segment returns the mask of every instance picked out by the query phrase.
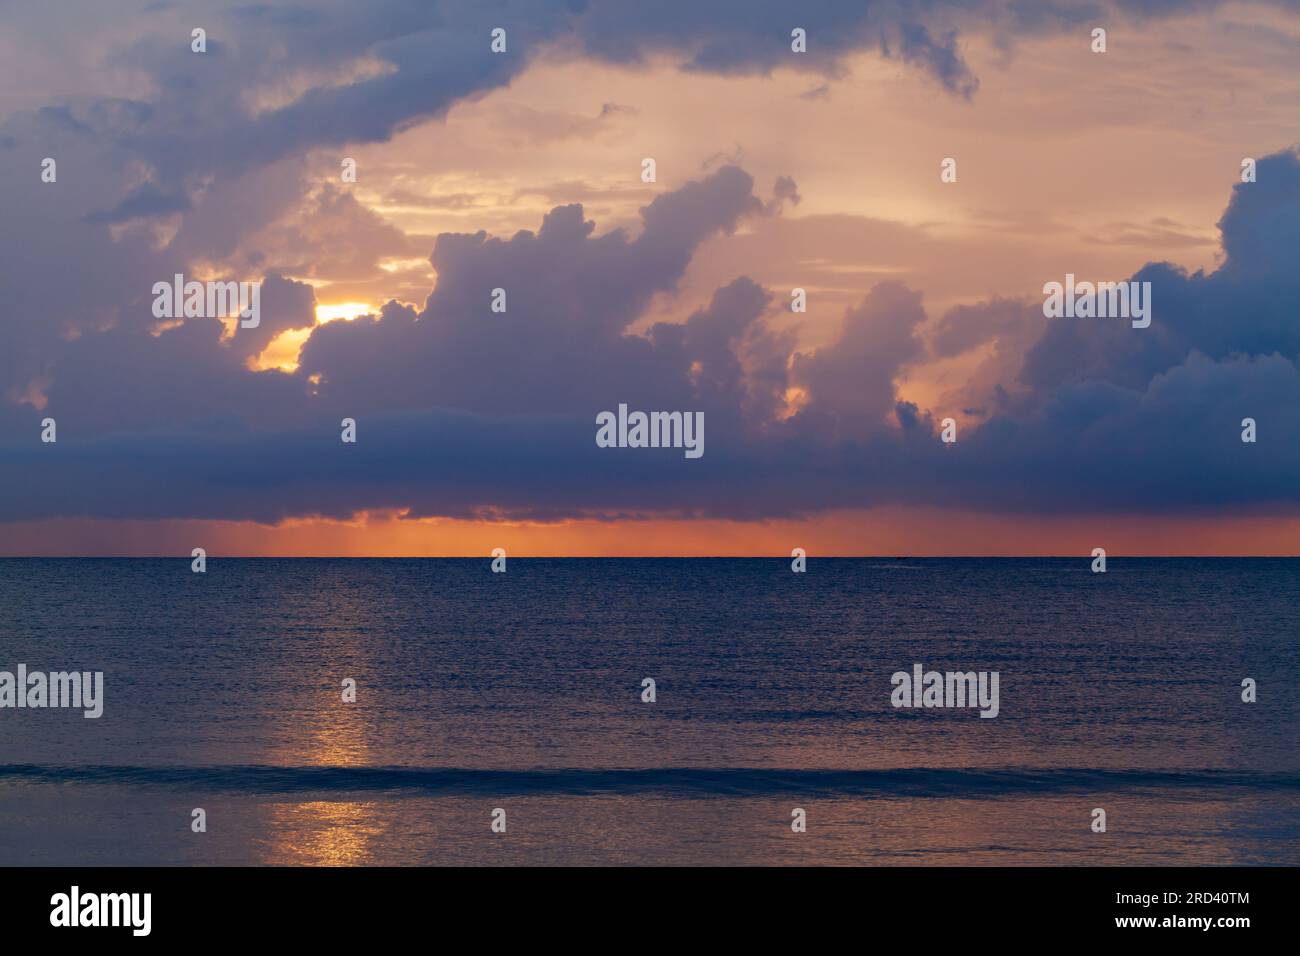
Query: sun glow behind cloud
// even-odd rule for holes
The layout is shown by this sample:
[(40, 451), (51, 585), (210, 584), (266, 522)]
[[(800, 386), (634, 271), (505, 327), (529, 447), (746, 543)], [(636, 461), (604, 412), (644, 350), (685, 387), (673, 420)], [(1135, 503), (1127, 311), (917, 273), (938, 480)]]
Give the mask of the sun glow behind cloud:
[(360, 315), (373, 314), (378, 312), (377, 308), (367, 303), (361, 302), (344, 302), (342, 303), (319, 304), (315, 305), (315, 316), (318, 324), (339, 320), (351, 320)]
[[(248, 367), (255, 371), (278, 369), (289, 373), (296, 370), (301, 349), (309, 338), (314, 327), (289, 329), (276, 336), (261, 353), (249, 360)], [(377, 313), (377, 308), (365, 302), (317, 303), (314, 312), (317, 326), (334, 321), (352, 321), (356, 316)]]

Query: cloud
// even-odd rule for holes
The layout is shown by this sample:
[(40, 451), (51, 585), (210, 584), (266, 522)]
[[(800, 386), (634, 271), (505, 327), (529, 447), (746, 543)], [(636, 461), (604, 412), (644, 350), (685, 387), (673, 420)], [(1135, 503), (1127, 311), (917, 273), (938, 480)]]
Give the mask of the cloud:
[(118, 224), (136, 218), (158, 216), (187, 211), (193, 208), (192, 201), (184, 195), (166, 193), (150, 183), (145, 183), (133, 191), (112, 209), (107, 211), (91, 213), (85, 218), (88, 223)]
[[(765, 211), (748, 174), (732, 166), (659, 196), (642, 210), (642, 231), (599, 233), (577, 205), (555, 207), (537, 229), (499, 240), (482, 233), (440, 235), (431, 258), (439, 279), (421, 311), (390, 302), (378, 315), (314, 327), (295, 373), (248, 371), (243, 360), (275, 330), (303, 326), (311, 301), (308, 287), (278, 279), (267, 280), (270, 327), (251, 346), (213, 320), (189, 320), (158, 335), (123, 327), (84, 335), (66, 345), (50, 372), (49, 411), (61, 421), (57, 447), (36, 442), (35, 412), (5, 444), (6, 474), (24, 477), (2, 497), (4, 520), (65, 514), (277, 520), (306, 514), (339, 517), (381, 508), (432, 516), (533, 518), (666, 514), (756, 519), (891, 502), (948, 505), (976, 510), (1185, 511), (1217, 507), (1296, 509), (1300, 450), (1282, 437), (1300, 429), (1293, 272), (1297, 242), (1284, 209), (1300, 184), (1294, 153), (1259, 164), (1276, 181), (1265, 203), (1240, 186), (1223, 218), (1225, 262), (1209, 276), (1151, 264), (1134, 276), (1155, 283), (1152, 328), (1136, 330), (1123, 320), (1044, 320), (1020, 370), (1019, 399), (944, 447), (931, 416), (899, 398), (906, 366), (928, 355), (922, 295), (897, 282), (880, 282), (844, 315), (839, 334), (822, 348), (799, 353), (775, 323), (776, 295), (739, 276), (682, 323), (655, 323), (644, 335), (630, 331), (654, 295), (672, 290), (701, 242)], [(694, 462), (668, 452), (597, 449), (594, 415), (622, 403), (634, 409), (704, 411), (707, 454)], [(1033, 327), (1028, 305), (995, 300), (949, 311), (933, 329), (929, 349), (947, 356)], [(359, 444), (341, 444), (337, 424), (345, 416), (359, 420)], [(1258, 420), (1262, 441), (1247, 446), (1238, 439), (1243, 416)], [(507, 289), (507, 312), (490, 311), (491, 289)], [(790, 388), (804, 393), (793, 414), (785, 406)]]
[[(576, 59), (593, 52), (625, 63), (674, 50), (698, 69), (708, 69), (706, 49), (732, 45), (786, 56), (790, 7), (768, 3), (746, 8), (688, 4), (647, 17), (639, 4), (532, 0), (494, 5), (462, 0), (437, 5), (387, 0), (361, 5), (339, 0), (310, 4), (205, 5), (199, 8), (209, 39), (207, 54), (192, 53), (188, 41), (197, 10), (174, 4), (123, 6), (108, 14), (93, 5), (8, 7), (1, 16), (15, 46), (34, 45), (44, 54), (24, 62), (24, 86), (80, 90), (38, 110), (16, 112), (0, 123), (0, 208), (25, 231), (0, 238), (0, 279), (6, 294), (4, 322), (7, 348), (0, 356), (0, 398), (25, 394), (46, 374), (66, 338), (110, 326), (144, 328), (152, 323), (139, 298), (154, 280), (196, 267), (242, 274), (268, 269), (307, 274), (336, 252), (312, 247), (301, 229), (303, 259), (276, 244), (272, 226), (303, 211), (318, 186), (306, 177), (302, 158), (313, 151), (387, 140), (413, 123), (441, 116), (456, 103), (510, 83), (539, 55)], [(812, 13), (808, 28), (821, 32), (830, 61), (851, 51), (879, 48), (880, 27), (897, 16), (887, 11), (859, 12)], [(61, 163), (57, 189), (34, 180), (31, 171), (48, 155)], [(508, 53), (492, 54), (487, 41), (494, 27), (508, 27)], [(75, 44), (84, 33), (94, 34), (97, 55), (89, 58)], [(62, 281), (66, 262), (80, 263), (77, 283)], [(412, 256), (397, 236), (385, 238), (396, 256)], [(334, 222), (347, 222), (348, 210), (332, 210)], [(612, 108), (584, 124), (607, 123)]]
[[(1022, 4), (793, 6), (764, 2), (683, 5), (675, 16), (637, 3), (454, 5), (444, 14), (425, 4), (337, 4), (213, 9), (207, 60), (188, 52), (188, 13), (161, 7), (157, 24), (107, 55), (141, 87), (13, 115), (0, 126), (0, 204), (20, 227), (1, 236), (0, 521), (54, 516), (227, 518), (266, 521), (385, 508), (421, 515), (536, 518), (668, 514), (757, 519), (890, 502), (989, 510), (1194, 511), (1224, 506), (1294, 512), (1300, 487), (1299, 398), (1300, 162), (1293, 151), (1260, 159), (1257, 183), (1237, 185), (1221, 221), (1223, 264), (1208, 274), (1150, 262), (1132, 278), (1153, 283), (1155, 318), (1148, 330), (1109, 320), (1044, 320), (1037, 303), (999, 296), (951, 309), (931, 322), (922, 291), (893, 280), (866, 286), (828, 344), (797, 350), (784, 295), (735, 270), (682, 322), (655, 322), (705, 244), (800, 202), (795, 180), (782, 176), (767, 198), (734, 163), (654, 196), (634, 229), (602, 231), (578, 203), (553, 207), (535, 228), (510, 236), (445, 232), (431, 246), (435, 283), (421, 306), (390, 300), (374, 315), (314, 327), (312, 289), (285, 274), (372, 281), (380, 259), (430, 253), (339, 188), (311, 181), (302, 160), (314, 149), (390, 138), (397, 130), (513, 80), (537, 52), (629, 63), (672, 54), (686, 69), (758, 74), (788, 63), (788, 29), (796, 12), (811, 36), (807, 70), (834, 77), (849, 53), (877, 48), (925, 71), (956, 96), (975, 96), (977, 81), (960, 52), (968, 31), (1055, 30), (1078, 22), (1078, 11)], [(211, 318), (159, 328), (149, 309), (152, 282), (200, 269), (242, 279), (265, 276), (262, 327), (232, 333)], [(595, 414), (623, 403), (643, 409), (705, 412), (705, 457), (595, 448)], [(994, 351), (959, 406), (987, 410), (950, 448), (936, 441), (935, 410), (907, 400), (910, 366)], [(250, 370), (247, 363), (283, 331), (311, 329), (294, 372)], [(487, 51), (488, 29), (508, 21), (512, 56)], [(48, 413), (59, 419), (59, 443), (40, 444), (38, 420)], [(33, 174), (47, 154), (60, 158), (57, 188)], [(1240, 418), (1260, 421), (1260, 443), (1240, 443)], [(358, 445), (338, 441), (343, 416), (359, 420)], [(506, 312), (489, 308), (495, 288), (507, 291)]]
[(1258, 161), (1258, 182), (1234, 186), (1231, 200), (1219, 223), (1224, 262), (1213, 273), (1187, 273), (1171, 263), (1149, 263), (1131, 279), (1152, 282), (1153, 325), (1139, 336), (1123, 322), (1052, 322), (1028, 354), (1020, 379), (1039, 396), (1073, 383), (1094, 379), (1140, 389), (1196, 352), (1219, 361), (1235, 355), (1267, 355), (1275, 352), (1294, 361), (1300, 353), (1300, 330), (1295, 303), (1300, 300), (1300, 271), (1293, 266), (1300, 254), (1300, 153), (1285, 151)]
[(790, 378), (809, 395), (808, 403), (795, 420), (795, 424), (826, 431), (830, 437), (853, 439), (880, 430), (896, 402), (896, 378), (903, 364), (922, 355), (923, 346), (916, 332), (925, 319), (920, 294), (895, 281), (878, 283), (859, 306), (846, 312), (837, 339), (828, 346), (794, 358)]
[[(524, 409), (592, 413), (592, 401), (615, 401), (619, 393), (643, 401), (681, 400), (688, 366), (669, 367), (646, 339), (623, 334), (657, 293), (671, 291), (683, 274), (694, 249), (709, 236), (734, 229), (742, 218), (762, 212), (762, 202), (753, 194), (751, 177), (735, 167), (728, 167), (657, 198), (642, 210), (643, 230), (634, 239), (620, 229), (598, 236), (578, 204), (557, 207), (548, 213), (537, 232), (523, 231), (505, 241), (480, 233), (440, 235), (430, 258), (439, 280), (420, 313), (390, 303), (375, 320), (319, 328), (302, 350), (298, 375), (319, 376), (322, 400), (345, 396), (355, 409), (448, 405), (475, 411), (509, 412)], [(506, 290), (506, 313), (492, 312), (489, 305), (495, 288)], [(387, 370), (379, 382), (373, 373), (377, 366)]]

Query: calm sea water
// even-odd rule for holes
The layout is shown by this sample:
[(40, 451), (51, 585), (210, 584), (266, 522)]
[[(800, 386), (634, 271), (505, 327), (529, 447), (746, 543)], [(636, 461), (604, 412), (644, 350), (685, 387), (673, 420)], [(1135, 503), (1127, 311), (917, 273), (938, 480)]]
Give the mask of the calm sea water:
[[(103, 670), (104, 716), (88, 721), (77, 711), (0, 709), (0, 864), (465, 864), (478, 863), (973, 864), (1300, 863), (1300, 559), (1111, 559), (1107, 574), (1091, 574), (1088, 559), (819, 559), (798, 575), (782, 559), (510, 560), (507, 574), (490, 574), (487, 560), (212, 559), (201, 576), (180, 559), (0, 559), (0, 670)], [(976, 710), (892, 708), (890, 675), (920, 662), (928, 669), (1000, 672), (1000, 716), (981, 720)], [(1241, 702), (1242, 678), (1258, 681), (1258, 703)], [(1108, 832), (1091, 833), (1092, 808), (1107, 810)], [(807, 833), (790, 831), (792, 808), (807, 810)], [(191, 833), (191, 809), (205, 808), (207, 833)], [(495, 807), (507, 810), (507, 833), (490, 832)], [(657, 701), (641, 702), (643, 677), (657, 681)], [(357, 703), (341, 701), (343, 679), (357, 680)]]

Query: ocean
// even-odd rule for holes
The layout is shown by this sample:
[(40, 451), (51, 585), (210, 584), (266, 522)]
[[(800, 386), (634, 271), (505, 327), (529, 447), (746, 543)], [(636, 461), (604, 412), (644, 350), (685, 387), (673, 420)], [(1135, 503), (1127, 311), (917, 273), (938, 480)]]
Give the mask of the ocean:
[[(0, 671), (103, 671), (103, 716), (88, 720), (79, 709), (0, 708), (0, 865), (935, 864), (1297, 864), (1300, 851), (1300, 559), (1109, 559), (1106, 574), (1091, 573), (1091, 559), (817, 559), (796, 575), (788, 559), (509, 559), (506, 574), (491, 573), (489, 559), (209, 559), (206, 573), (192, 573), (189, 559), (0, 559)], [(924, 670), (998, 673), (997, 717), (981, 717), (979, 707), (894, 707), (894, 673)], [(1255, 681), (1255, 702), (1243, 702), (1243, 679)], [(1106, 832), (1094, 832), (1095, 809), (1105, 810)], [(345, 681), (355, 681), (355, 702), (344, 702)]]

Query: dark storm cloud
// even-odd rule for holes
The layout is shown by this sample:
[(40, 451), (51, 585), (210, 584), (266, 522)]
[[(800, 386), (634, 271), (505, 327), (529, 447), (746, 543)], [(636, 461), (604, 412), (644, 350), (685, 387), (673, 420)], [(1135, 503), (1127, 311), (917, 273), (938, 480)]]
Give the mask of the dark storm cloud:
[[(1285, 206), (1300, 185), (1300, 164), (1289, 154), (1260, 163), (1275, 181), (1269, 203), (1240, 187), (1224, 217), (1226, 260), (1209, 276), (1149, 265), (1137, 274), (1156, 281), (1154, 324), (1141, 331), (1120, 320), (1041, 320), (1041, 338), (1023, 367), (1031, 398), (1015, 416), (1001, 413), (946, 447), (931, 416), (895, 399), (898, 373), (924, 354), (922, 297), (898, 283), (880, 283), (845, 315), (838, 337), (822, 349), (796, 355), (771, 323), (778, 298), (746, 278), (737, 278), (683, 324), (656, 323), (645, 336), (628, 332), (654, 293), (673, 287), (698, 243), (763, 211), (748, 175), (730, 166), (646, 206), (642, 234), (598, 233), (577, 206), (556, 207), (538, 230), (501, 240), (481, 235), (442, 235), (432, 256), (440, 278), (422, 311), (390, 303), (380, 315), (316, 328), (297, 373), (250, 373), (211, 320), (190, 322), (156, 337), (113, 330), (70, 343), (53, 374), (49, 408), (62, 422), (58, 446), (41, 446), (30, 436), (4, 449), (5, 474), (21, 476), (21, 494), (6, 494), (0, 515), (8, 519), (58, 514), (275, 520), (297, 515), (347, 516), (365, 508), (402, 508), (414, 515), (521, 517), (669, 514), (756, 518), (805, 514), (826, 508), (904, 502), (1023, 512), (1133, 509), (1148, 512), (1295, 507), (1300, 469), (1300, 388), (1295, 362), (1294, 257), (1300, 254)], [(637, 409), (704, 410), (706, 455), (690, 462), (674, 451), (599, 450), (594, 444), (595, 414), (624, 402)], [(1001, 300), (970, 308), (970, 317), (1005, 315), (1001, 330), (1024, 328), (1024, 310)], [(956, 335), (964, 312), (954, 309), (937, 328), (942, 351), (959, 353), (970, 342)], [(286, 316), (303, 315), (307, 292), (284, 282)], [(796, 415), (779, 417), (780, 398), (793, 385), (806, 394)], [(343, 446), (337, 433), (342, 416), (358, 418), (359, 444)], [(1262, 441), (1246, 446), (1238, 438), (1242, 417), (1257, 418)], [(490, 312), (489, 292), (499, 281), (509, 292), (507, 313)]]

